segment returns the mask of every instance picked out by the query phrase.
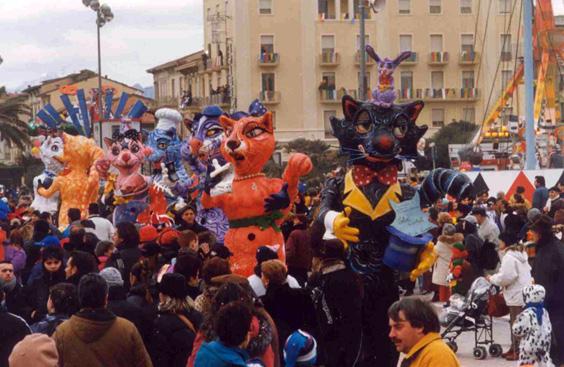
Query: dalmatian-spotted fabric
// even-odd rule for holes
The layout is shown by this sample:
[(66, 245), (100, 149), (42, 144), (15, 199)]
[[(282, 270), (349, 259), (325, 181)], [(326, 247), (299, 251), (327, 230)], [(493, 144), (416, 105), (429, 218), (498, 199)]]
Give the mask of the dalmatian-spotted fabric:
[(542, 305), (545, 297), (545, 289), (540, 285), (531, 285), (523, 288), (523, 294), (526, 305), (524, 310), (518, 316), (512, 327), (513, 334), (521, 339), (519, 346), (519, 360), (520, 366), (527, 365), (533, 365), (541, 367), (555, 367), (550, 357), (551, 337), (552, 328), (548, 312)]

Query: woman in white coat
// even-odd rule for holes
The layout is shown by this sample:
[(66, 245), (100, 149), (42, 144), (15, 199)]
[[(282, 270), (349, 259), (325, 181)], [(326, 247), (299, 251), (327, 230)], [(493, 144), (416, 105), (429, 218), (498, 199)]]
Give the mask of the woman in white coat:
[(463, 235), (459, 233), (456, 233), (456, 229), (454, 225), (446, 222), (443, 226), (442, 233), (438, 238), (435, 249), (438, 255), (437, 261), (434, 263), (432, 278), (432, 283), (438, 286), (439, 290), (439, 302), (448, 302), (450, 295), (450, 290), (448, 282), (446, 279), (449, 273), (449, 266), (452, 255), (452, 246), (458, 242), (462, 243), (464, 239)]
[(519, 244), (518, 237), (512, 233), (504, 232), (499, 237), (499, 244), (500, 250), (504, 252), (499, 271), (495, 274), (488, 277), (490, 282), (495, 285), (502, 287), (505, 301), (509, 308), (510, 316), (510, 331), (512, 340), (512, 344), (509, 350), (501, 355), (508, 360), (518, 360), (518, 341), (511, 332), (511, 327), (517, 316), (522, 310), (524, 305), (523, 292), (524, 288), (532, 283), (531, 268), (528, 262), (528, 257), (523, 245)]

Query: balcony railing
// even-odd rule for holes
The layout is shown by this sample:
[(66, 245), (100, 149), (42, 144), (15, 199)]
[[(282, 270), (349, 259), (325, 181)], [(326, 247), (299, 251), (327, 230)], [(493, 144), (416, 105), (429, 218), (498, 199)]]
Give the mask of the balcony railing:
[(472, 65), (477, 64), (478, 60), (478, 54), (477, 52), (472, 50), (473, 51), (461, 51), (460, 53), (459, 60), (459, 64), (464, 65)]
[(339, 53), (338, 53), (333, 50), (329, 51), (323, 51), (320, 56), (320, 66), (336, 66), (340, 64), (340, 57)]
[(512, 52), (508, 51), (502, 51), (500, 57), (502, 62), (503, 61), (511, 61), (512, 59)]
[(229, 106), (231, 102), (231, 101), (229, 96), (224, 94), (216, 94), (211, 96), (203, 97), (203, 101), (202, 99), (204, 105), (210, 105)]
[(421, 99), (427, 101), (450, 101), (454, 102), (459, 101), (476, 101), (479, 97), (479, 90), (476, 88), (443, 88), (437, 89), (429, 88), (423, 89), (417, 88), (419, 89), (401, 89), (397, 90), (398, 98), (400, 100), (406, 100)]
[(263, 53), (259, 56), (258, 61), (260, 66), (275, 66), (279, 64), (279, 57), (278, 53)]
[(322, 103), (340, 103), (342, 99), (346, 94), (356, 99), (357, 97), (357, 90), (353, 89), (347, 89), (342, 87), (339, 89), (326, 89), (320, 90), (320, 98)]
[[(357, 51), (355, 54), (355, 63), (356, 65), (360, 65), (360, 55), (361, 57), (360, 51)], [(374, 65), (374, 61), (367, 55), (366, 56), (366, 65)]]
[(281, 93), (278, 91), (261, 91), (259, 94), (259, 100), (264, 104), (276, 104), (280, 103), (281, 99)]
[(429, 53), (429, 59), (428, 63), (431, 65), (443, 65), (447, 64), (449, 59), (449, 55), (448, 52), (433, 52)]

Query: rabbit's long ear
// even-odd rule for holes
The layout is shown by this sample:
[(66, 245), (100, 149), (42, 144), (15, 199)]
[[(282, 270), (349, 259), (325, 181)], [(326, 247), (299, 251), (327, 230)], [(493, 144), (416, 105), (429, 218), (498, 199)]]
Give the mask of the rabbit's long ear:
[(374, 60), (378, 63), (382, 62), (381, 61), (380, 57), (378, 56), (372, 46), (368, 45), (366, 45), (365, 49), (368, 55)]
[(402, 61), (403, 61), (411, 57), (412, 53), (411, 51), (405, 51), (401, 53), (393, 60), (393, 63), (396, 68)]

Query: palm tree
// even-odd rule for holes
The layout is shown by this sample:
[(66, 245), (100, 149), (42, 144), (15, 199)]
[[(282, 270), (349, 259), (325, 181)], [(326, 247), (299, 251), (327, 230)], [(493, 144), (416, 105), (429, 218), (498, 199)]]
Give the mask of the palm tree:
[(28, 133), (28, 126), (27, 121), (31, 116), (31, 109), (26, 103), (27, 96), (23, 95), (9, 96), (6, 98), (0, 98), (0, 130), (1, 138), (23, 150), (29, 145), (30, 141)]

